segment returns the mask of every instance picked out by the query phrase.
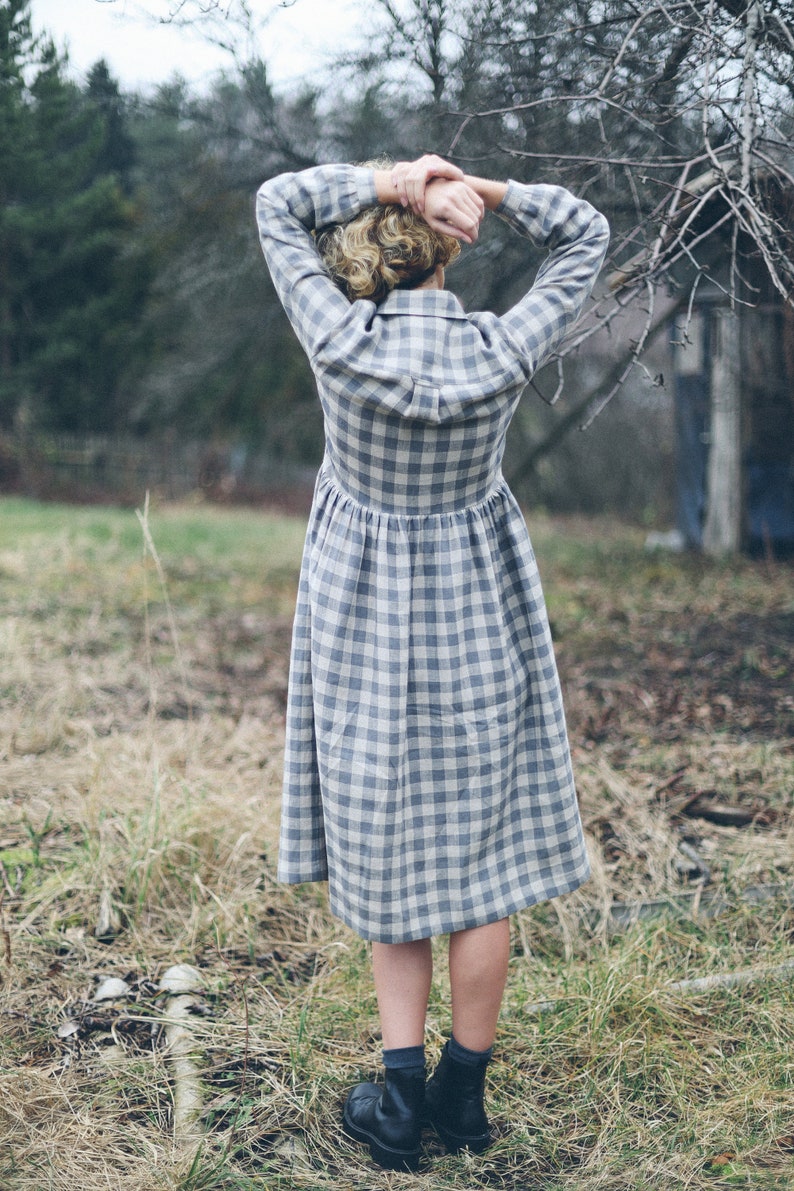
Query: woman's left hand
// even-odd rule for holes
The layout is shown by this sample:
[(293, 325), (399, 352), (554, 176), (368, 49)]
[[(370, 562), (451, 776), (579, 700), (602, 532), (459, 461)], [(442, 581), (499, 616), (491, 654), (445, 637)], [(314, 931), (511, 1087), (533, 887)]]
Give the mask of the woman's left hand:
[(485, 208), (482, 199), (466, 182), (437, 178), (426, 187), (423, 217), (433, 230), (457, 238), (468, 244), (474, 243), (478, 237), (480, 223), (483, 217)]

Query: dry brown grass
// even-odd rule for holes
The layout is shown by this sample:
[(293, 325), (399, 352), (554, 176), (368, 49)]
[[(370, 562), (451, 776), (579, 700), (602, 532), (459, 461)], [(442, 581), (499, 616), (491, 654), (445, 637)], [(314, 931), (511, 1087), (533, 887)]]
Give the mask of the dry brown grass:
[[(645, 556), (632, 531), (542, 520), (534, 537), (545, 575), (568, 697), (581, 800), (594, 860), (594, 880), (573, 896), (517, 916), (500, 1047), (488, 1090), (500, 1141), (482, 1158), (445, 1156), (429, 1141), (427, 1173), (415, 1176), (379, 1173), (339, 1131), (339, 1105), (348, 1086), (377, 1067), (377, 1017), (365, 946), (328, 915), (321, 887), (285, 888), (273, 881), (289, 622), (303, 530), (296, 520), (197, 508), (160, 509), (150, 519), (166, 590), (132, 513), (66, 509), (5, 502), (0, 523), (0, 926), (0, 1187), (9, 1191), (279, 1188), (301, 1191), (394, 1188), (657, 1188), (787, 1187), (793, 1179), (794, 982), (762, 979), (748, 988), (690, 997), (666, 988), (669, 980), (774, 964), (790, 957), (794, 915), (785, 892), (751, 906), (740, 899), (747, 886), (792, 881), (794, 757), (784, 730), (791, 671), (783, 638), (762, 630), (792, 623), (791, 571), (761, 563), (728, 567)], [(163, 1034), (167, 1005), (157, 986), (165, 969), (179, 961), (203, 973), (202, 1011), (190, 1021), (203, 1098), (202, 1141), (182, 1142), (174, 1133), (173, 1065)], [(729, 907), (717, 916), (661, 917), (614, 934), (607, 914), (613, 902), (669, 897), (697, 888), (680, 868), (682, 837), (696, 849)], [(698, 791), (760, 811), (754, 825), (729, 829), (683, 814)], [(438, 1047), (449, 1025), (443, 961), (430, 1005), (429, 1042)], [(127, 997), (96, 1004), (93, 994), (108, 975), (127, 980)], [(735, 626), (721, 654), (704, 626), (711, 621)], [(538, 1016), (528, 1006), (557, 999), (558, 1012)]]

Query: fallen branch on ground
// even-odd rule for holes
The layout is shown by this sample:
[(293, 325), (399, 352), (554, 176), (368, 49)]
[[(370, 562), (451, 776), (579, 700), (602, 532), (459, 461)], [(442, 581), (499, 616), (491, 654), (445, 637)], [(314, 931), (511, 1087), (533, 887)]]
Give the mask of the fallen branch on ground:
[[(658, 992), (679, 992), (696, 993), (718, 989), (729, 989), (776, 978), (794, 978), (794, 959), (766, 968), (745, 969), (734, 972), (678, 981), (669, 981), (662, 985)], [(541, 1015), (560, 1010), (571, 1001), (568, 997), (555, 1000), (550, 1000), (531, 1003), (524, 1006), (524, 1011), (531, 1015)]]

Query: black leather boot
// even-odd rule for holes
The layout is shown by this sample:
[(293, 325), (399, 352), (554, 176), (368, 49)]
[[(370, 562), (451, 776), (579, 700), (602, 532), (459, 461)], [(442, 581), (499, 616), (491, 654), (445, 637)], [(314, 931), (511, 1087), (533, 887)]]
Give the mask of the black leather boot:
[(465, 1147), (479, 1153), (486, 1149), (493, 1141), (483, 1103), (486, 1065), (476, 1066), (457, 1061), (449, 1055), (447, 1042), (438, 1065), (427, 1085), (425, 1107), (426, 1119), (433, 1127), (449, 1151), (456, 1152)]
[(349, 1093), (343, 1112), (344, 1131), (356, 1140), (368, 1145), (374, 1162), (387, 1169), (415, 1171), (419, 1165), (421, 1128), (423, 1124), (425, 1084), (424, 1075), (399, 1069), (385, 1068), (385, 1084), (361, 1083)]

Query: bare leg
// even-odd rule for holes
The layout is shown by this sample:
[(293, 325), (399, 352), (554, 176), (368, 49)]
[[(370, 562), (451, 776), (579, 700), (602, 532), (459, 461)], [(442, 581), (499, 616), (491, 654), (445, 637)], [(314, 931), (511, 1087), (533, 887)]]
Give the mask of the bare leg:
[(449, 940), (449, 965), (452, 999), (453, 1035), (459, 1044), (475, 1051), (484, 1051), (493, 1044), (506, 981), (510, 946), (509, 918), (489, 924), (452, 933)]
[(381, 1022), (384, 1049), (400, 1048), (423, 1045), (426, 1012), (432, 977), (432, 954), (430, 938), (411, 942), (389, 944), (376, 942), (372, 944), (373, 973)]

